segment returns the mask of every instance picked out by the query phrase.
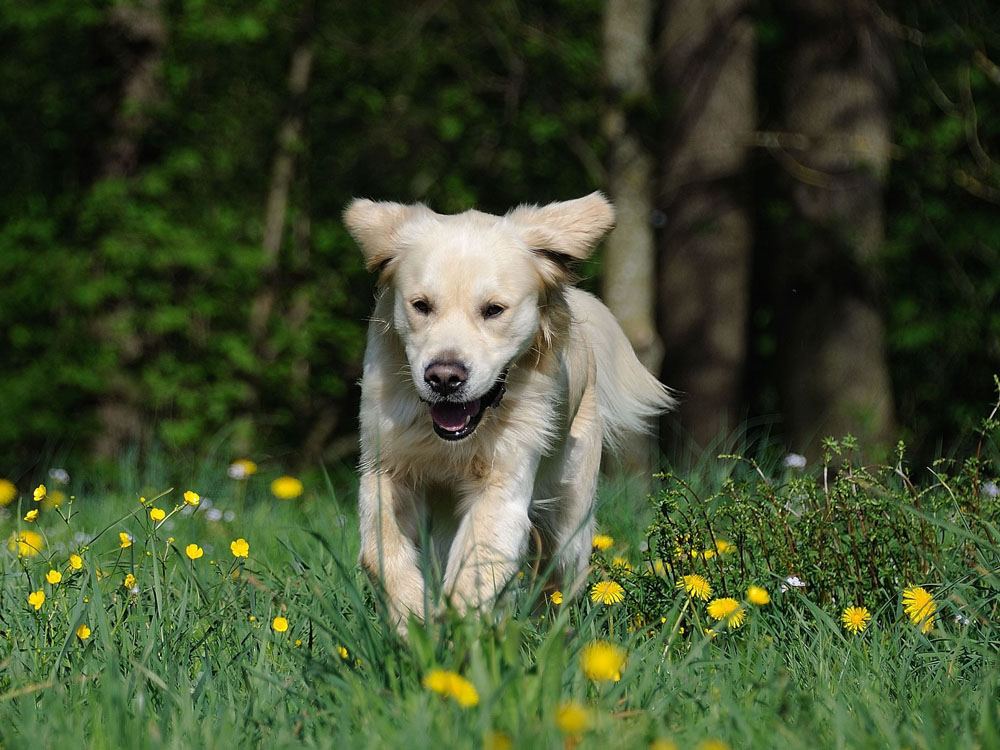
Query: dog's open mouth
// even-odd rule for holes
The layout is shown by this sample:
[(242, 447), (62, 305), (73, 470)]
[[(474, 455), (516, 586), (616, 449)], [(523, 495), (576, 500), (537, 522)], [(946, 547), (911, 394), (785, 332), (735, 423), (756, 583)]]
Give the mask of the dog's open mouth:
[(434, 429), (438, 436), (446, 440), (460, 440), (472, 434), (480, 422), (487, 408), (500, 406), (506, 389), (507, 370), (504, 370), (491, 389), (481, 397), (465, 402), (440, 401), (430, 404), (429, 410)]

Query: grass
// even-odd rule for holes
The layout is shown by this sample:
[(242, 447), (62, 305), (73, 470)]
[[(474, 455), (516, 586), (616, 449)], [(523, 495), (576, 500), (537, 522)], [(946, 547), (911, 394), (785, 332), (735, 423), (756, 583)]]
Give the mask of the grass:
[[(651, 612), (625, 578), (629, 596), (623, 604), (603, 605), (584, 595), (557, 605), (542, 596), (530, 565), (494, 615), (482, 619), (446, 617), (399, 638), (385, 620), (378, 593), (356, 566), (357, 536), (351, 485), (324, 477), (306, 481), (303, 495), (283, 501), (271, 496), (268, 477), (228, 480), (225, 466), (208, 464), (167, 494), (169, 471), (122, 468), (120, 486), (99, 491), (74, 478), (65, 488), (49, 481), (48, 499), (36, 505), (27, 486), (6, 508), (0, 522), (4, 538), (31, 530), (43, 536), (37, 549), (0, 545), (0, 747), (158, 748), (308, 747), (589, 748), (885, 748), (1000, 747), (1000, 628), (996, 621), (1000, 551), (990, 540), (976, 537), (964, 589), (967, 604), (978, 614), (967, 624), (955, 621), (946, 594), (957, 581), (927, 580), (938, 607), (934, 628), (925, 634), (906, 617), (900, 595), (871, 604), (872, 624), (854, 636), (839, 623), (840, 606), (812, 600), (807, 589), (781, 591), (778, 576), (762, 582), (772, 599), (762, 606), (741, 602), (749, 612), (744, 626), (704, 634), (711, 622), (704, 604), (678, 589)], [(616, 536), (616, 545), (595, 560), (594, 582), (604, 577), (600, 562), (613, 555), (629, 558), (636, 581), (644, 574), (641, 545), (654, 508), (620, 481), (605, 483), (598, 526)], [(620, 680), (588, 680), (581, 663), (584, 649), (594, 641), (608, 641), (628, 651)], [(247, 559), (234, 557), (229, 544), (242, 537), (250, 545)], [(150, 506), (171, 514), (160, 526), (149, 517)], [(184, 505), (186, 489), (203, 495), (198, 507)], [(28, 603), (29, 592), (46, 593), (39, 610)], [(57, 488), (67, 496), (58, 508), (48, 507)], [(193, 542), (205, 552), (193, 560), (184, 551)], [(80, 571), (68, 566), (72, 552), (83, 557)], [(35, 507), (42, 511), (32, 524), (21, 519)], [(51, 569), (64, 575), (55, 585), (44, 578)], [(434, 669), (446, 670), (439, 684), (428, 678)], [(274, 618), (285, 618), (287, 631), (275, 631)], [(85, 641), (76, 634), (81, 624), (91, 629)], [(121, 532), (132, 535), (131, 546), (122, 547)]]

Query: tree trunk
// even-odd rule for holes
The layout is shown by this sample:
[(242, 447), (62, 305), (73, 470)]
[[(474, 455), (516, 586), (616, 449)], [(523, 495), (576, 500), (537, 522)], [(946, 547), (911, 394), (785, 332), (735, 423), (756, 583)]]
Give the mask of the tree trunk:
[(799, 40), (790, 62), (785, 107), (786, 126), (802, 148), (783, 154), (790, 177), (789, 193), (795, 219), (775, 275), (778, 285), (779, 387), (793, 449), (815, 451), (821, 438), (852, 433), (871, 446), (886, 445), (893, 437), (894, 425), (892, 393), (883, 340), (884, 328), (878, 306), (878, 282), (873, 266), (883, 242), (883, 190), (888, 168), (890, 137), (891, 58), (877, 22), (875, 5), (865, 0), (814, 0), (788, 3)]
[(752, 237), (747, 167), (756, 119), (755, 76), (755, 38), (749, 0), (670, 0), (665, 7), (659, 68), (676, 109), (663, 139), (665, 148), (661, 202), (665, 215), (665, 229), (660, 240), (659, 319), (664, 345), (663, 381), (680, 390), (681, 433), (702, 448), (712, 446), (739, 422), (742, 399), (741, 384), (746, 355)]

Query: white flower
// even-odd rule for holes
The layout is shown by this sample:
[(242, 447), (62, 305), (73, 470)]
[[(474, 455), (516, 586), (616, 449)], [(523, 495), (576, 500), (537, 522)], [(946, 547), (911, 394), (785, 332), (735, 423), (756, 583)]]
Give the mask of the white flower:
[(971, 622), (970, 618), (967, 617), (960, 614), (956, 614), (954, 618), (955, 622), (961, 625), (968, 626)]
[(995, 499), (1000, 495), (1000, 489), (995, 481), (988, 481), (983, 484), (981, 490), (981, 494), (987, 497)]
[(207, 520), (213, 522), (217, 522), (223, 518), (223, 511), (217, 508), (212, 508), (207, 511), (205, 515)]
[(70, 477), (67, 471), (61, 468), (51, 468), (49, 471), (49, 477), (54, 481), (60, 484), (65, 485), (69, 483)]
[(788, 453), (784, 459), (784, 466), (787, 468), (791, 468), (800, 469), (805, 467), (807, 463), (805, 456), (795, 453)]
[(786, 577), (785, 582), (780, 585), (780, 589), (782, 593), (788, 591), (789, 587), (799, 588), (803, 588), (806, 586), (805, 582), (796, 576), (793, 575)]
[(224, 514), (223, 519), (227, 522), (232, 522), (235, 518), (235, 513), (231, 510), (227, 510)]
[(232, 479), (241, 480), (246, 478), (249, 476), (245, 464), (241, 462), (235, 462), (227, 467), (227, 476)]

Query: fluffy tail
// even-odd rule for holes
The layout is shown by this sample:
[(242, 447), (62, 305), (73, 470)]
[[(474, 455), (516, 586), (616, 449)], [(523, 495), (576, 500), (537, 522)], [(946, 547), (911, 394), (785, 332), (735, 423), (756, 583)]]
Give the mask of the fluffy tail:
[(630, 433), (645, 433), (650, 430), (652, 419), (674, 407), (676, 402), (670, 390), (656, 379), (639, 361), (618, 322), (608, 308), (594, 296), (573, 288), (570, 293), (574, 298), (570, 307), (584, 327), (596, 361), (596, 386), (599, 410), (603, 421), (604, 444), (614, 451), (623, 444), (623, 438)]

